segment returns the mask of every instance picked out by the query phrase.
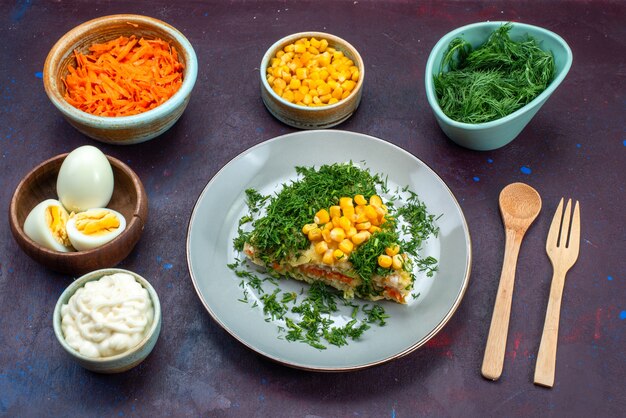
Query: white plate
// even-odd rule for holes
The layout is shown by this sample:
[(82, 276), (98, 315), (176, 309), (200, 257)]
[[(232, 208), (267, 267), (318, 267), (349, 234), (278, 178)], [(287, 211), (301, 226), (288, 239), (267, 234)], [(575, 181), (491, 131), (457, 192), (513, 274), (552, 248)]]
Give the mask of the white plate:
[[(442, 179), (420, 160), (402, 149), (384, 141), (367, 135), (335, 130), (299, 132), (278, 137), (262, 143), (244, 152), (225, 165), (211, 180), (198, 198), (189, 223), (187, 242), (187, 255), (189, 271), (200, 300), (217, 323), (243, 344), (266, 357), (289, 366), (317, 371), (339, 371), (360, 369), (393, 360), (411, 352), (425, 343), (437, 333), (451, 317), (460, 303), (469, 281), (471, 258), (471, 246), (468, 228), (460, 206)], [(238, 221), (247, 211), (244, 190), (253, 188), (267, 195), (279, 190), (281, 185), (296, 178), (295, 166), (316, 166), (349, 161), (361, 163), (373, 173), (388, 175), (389, 190), (408, 185), (426, 205), (430, 214), (443, 214), (436, 224), (440, 229), (439, 237), (427, 240), (423, 255), (431, 255), (439, 260), (439, 269), (431, 279), (422, 274), (417, 276), (414, 292), (421, 295), (406, 306), (383, 301), (385, 310), (390, 316), (385, 327), (373, 326), (359, 340), (342, 347), (330, 346), (325, 350), (318, 350), (306, 344), (278, 338), (278, 323), (265, 320), (260, 300), (257, 307), (239, 301), (243, 296), (240, 280), (227, 266), (239, 255), (233, 248), (233, 240), (237, 234)], [(285, 291), (297, 291), (306, 285), (294, 280), (281, 280), (280, 287)], [(347, 310), (334, 318), (340, 326), (351, 310)]]

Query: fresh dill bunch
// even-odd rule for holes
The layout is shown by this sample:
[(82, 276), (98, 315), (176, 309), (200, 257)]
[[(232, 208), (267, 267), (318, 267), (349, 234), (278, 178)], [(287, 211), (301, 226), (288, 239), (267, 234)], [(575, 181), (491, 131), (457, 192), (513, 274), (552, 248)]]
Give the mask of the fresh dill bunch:
[(519, 41), (514, 41), (508, 36), (513, 24), (507, 23), (494, 31), (484, 44), (474, 49), (469, 43), (461, 38), (456, 38), (451, 41), (443, 57), (439, 73), (433, 79), (438, 102), (443, 112), (453, 120), (468, 123), (483, 123), (498, 119), (514, 112), (527, 104), (544, 91), (556, 75), (553, 54), (542, 50), (535, 39), (529, 36)]

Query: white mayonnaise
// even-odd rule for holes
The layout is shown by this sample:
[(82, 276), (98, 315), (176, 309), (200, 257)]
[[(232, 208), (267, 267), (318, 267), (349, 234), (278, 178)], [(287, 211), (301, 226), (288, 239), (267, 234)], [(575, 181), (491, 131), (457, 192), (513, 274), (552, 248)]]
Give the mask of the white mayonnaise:
[(83, 355), (91, 358), (109, 357), (122, 353), (136, 346), (144, 337), (148, 331), (153, 321), (154, 311), (148, 291), (137, 282), (132, 275), (125, 273), (115, 273), (87, 283), (77, 291), (61, 309), (62, 321), (61, 325), (66, 342), (73, 348)]

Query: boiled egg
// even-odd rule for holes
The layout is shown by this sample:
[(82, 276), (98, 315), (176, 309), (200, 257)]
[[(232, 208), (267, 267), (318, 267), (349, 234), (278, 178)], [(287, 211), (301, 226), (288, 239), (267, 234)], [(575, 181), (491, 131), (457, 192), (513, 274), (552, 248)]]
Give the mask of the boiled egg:
[(90, 145), (78, 147), (69, 153), (62, 163), (57, 179), (57, 194), (60, 201), (69, 212), (80, 212), (92, 208), (106, 207), (112, 196), (114, 184), (113, 170), (106, 156), (97, 148)]
[(40, 245), (52, 250), (63, 252), (68, 252), (74, 250), (68, 238), (66, 231), (66, 226), (69, 216), (67, 211), (59, 201), (54, 199), (47, 199), (34, 207), (28, 215), (24, 224), (24, 233), (31, 239)]
[(93, 249), (101, 246), (109, 242), (119, 235), (126, 227), (126, 221), (123, 215), (116, 211), (106, 208), (94, 208), (78, 213), (72, 214), (66, 225), (67, 233), (69, 239), (74, 248), (80, 251)]

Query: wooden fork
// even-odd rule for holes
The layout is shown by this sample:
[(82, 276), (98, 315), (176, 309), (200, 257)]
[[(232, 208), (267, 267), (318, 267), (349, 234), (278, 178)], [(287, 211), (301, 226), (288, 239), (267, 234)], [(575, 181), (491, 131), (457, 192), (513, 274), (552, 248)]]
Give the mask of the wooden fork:
[(550, 227), (546, 244), (546, 250), (553, 267), (553, 274), (547, 310), (542, 337), (538, 353), (534, 378), (535, 384), (547, 387), (552, 387), (554, 383), (560, 309), (566, 274), (578, 258), (580, 239), (580, 213), (578, 200), (576, 201), (573, 216), (571, 216), (571, 199), (569, 199), (563, 213), (563, 207), (564, 199), (562, 198), (558, 206)]

